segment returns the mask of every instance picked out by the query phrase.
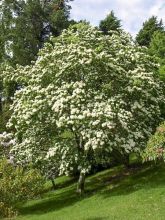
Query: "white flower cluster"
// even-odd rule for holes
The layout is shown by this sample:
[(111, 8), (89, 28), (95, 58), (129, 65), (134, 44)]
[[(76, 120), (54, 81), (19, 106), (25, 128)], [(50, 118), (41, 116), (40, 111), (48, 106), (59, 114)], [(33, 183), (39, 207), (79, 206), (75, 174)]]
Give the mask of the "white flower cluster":
[(13, 139), (13, 134), (12, 133), (2, 132), (4, 133), (0, 134), (0, 146), (3, 147), (9, 147), (14, 146), (16, 142), (14, 138)]

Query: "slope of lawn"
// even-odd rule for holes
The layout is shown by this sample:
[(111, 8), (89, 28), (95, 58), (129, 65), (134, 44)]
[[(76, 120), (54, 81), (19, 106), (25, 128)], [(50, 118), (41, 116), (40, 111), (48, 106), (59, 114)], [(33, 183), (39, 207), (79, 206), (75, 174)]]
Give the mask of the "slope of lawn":
[[(31, 201), (25, 204), (20, 205), (20, 215), (15, 220), (165, 220), (165, 166), (161, 164), (156, 166), (152, 165), (144, 165), (143, 167), (131, 169), (126, 169), (122, 167), (116, 167), (96, 174), (87, 178), (86, 181), (86, 194), (82, 197), (76, 195), (75, 190), (76, 186), (75, 181), (67, 177), (62, 177), (57, 179), (57, 191), (52, 191), (50, 190), (44, 193), (40, 199)], [(47, 186), (47, 188), (51, 186)]]

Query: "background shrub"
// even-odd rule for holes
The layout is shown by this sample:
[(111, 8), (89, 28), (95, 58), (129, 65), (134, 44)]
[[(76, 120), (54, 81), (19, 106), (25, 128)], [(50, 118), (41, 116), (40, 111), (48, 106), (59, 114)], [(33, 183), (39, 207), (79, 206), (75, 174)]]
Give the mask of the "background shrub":
[(152, 135), (148, 142), (147, 146), (143, 154), (143, 159), (146, 161), (151, 160), (149, 161), (153, 160), (158, 161), (156, 160), (161, 160), (165, 161), (165, 122), (163, 122), (157, 129), (154, 135)]
[(31, 169), (25, 170), (24, 168), (20, 167), (15, 167), (10, 163), (6, 160), (5, 159), (0, 161), (0, 216), (5, 217), (9, 217), (13, 216), (17, 214), (17, 206), (18, 202), (22, 202), (35, 197), (39, 195), (41, 192), (43, 188), (44, 181), (40, 174), (37, 170), (33, 169)]

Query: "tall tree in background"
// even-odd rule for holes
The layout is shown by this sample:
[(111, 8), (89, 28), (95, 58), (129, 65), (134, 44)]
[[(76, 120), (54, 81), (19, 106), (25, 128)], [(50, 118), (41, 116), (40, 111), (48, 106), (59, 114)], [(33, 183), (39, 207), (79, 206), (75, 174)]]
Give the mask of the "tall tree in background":
[(101, 20), (99, 26), (100, 30), (104, 32), (104, 34), (109, 34), (107, 33), (111, 30), (117, 30), (121, 28), (121, 21), (115, 16), (113, 11), (111, 11), (104, 20)]
[(0, 5), (0, 65), (3, 62), (7, 60), (8, 56), (8, 47), (10, 40), (10, 34), (9, 34), (13, 19), (12, 20), (12, 16), (11, 1), (14, 5), (14, 0), (12, 1), (7, 0), (3, 0)]
[(159, 74), (160, 72), (160, 77), (165, 83), (165, 31), (160, 32), (158, 31), (154, 33), (150, 44), (149, 49), (150, 54), (157, 57), (158, 59), (158, 61), (160, 64)]
[(153, 55), (157, 56), (160, 60), (160, 62), (165, 64), (165, 31), (160, 31), (162, 32), (156, 31), (153, 35), (149, 48), (150, 54)]
[(160, 31), (160, 32), (164, 30), (162, 19), (159, 22), (158, 19), (156, 16), (152, 16), (152, 17), (148, 19), (148, 20), (143, 23), (143, 27), (142, 28), (139, 32), (136, 37), (136, 40), (139, 45), (149, 47), (151, 40), (155, 31)]
[(38, 52), (50, 35), (57, 36), (60, 34), (63, 29), (68, 27), (69, 23), (69, 13), (70, 7), (67, 3), (71, 0), (26, 0), (28, 1), (20, 0), (3, 0), (0, 7), (0, 15), (1, 13), (0, 21), (1, 25), (0, 40), (0, 45), (1, 49), (0, 59), (3, 60), (7, 56), (13, 65), (19, 64), (23, 65), (27, 65), (33, 60), (35, 60)]

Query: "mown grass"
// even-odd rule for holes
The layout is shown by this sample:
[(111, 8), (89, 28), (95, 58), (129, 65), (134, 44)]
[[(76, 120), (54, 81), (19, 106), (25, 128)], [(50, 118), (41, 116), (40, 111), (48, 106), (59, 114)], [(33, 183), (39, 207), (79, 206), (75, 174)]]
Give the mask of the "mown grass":
[(80, 197), (75, 192), (76, 185), (75, 180), (67, 177), (62, 177), (57, 179), (57, 191), (52, 191), (48, 190), (50, 187), (49, 183), (47, 186), (47, 192), (43, 194), (42, 198), (28, 202), (28, 203), (20, 205), (20, 215), (15, 220), (165, 220), (165, 166), (162, 164), (156, 166), (150, 165), (144, 165), (143, 167), (131, 169), (126, 169), (121, 166), (110, 169), (89, 177), (86, 180), (86, 192), (84, 196)]

